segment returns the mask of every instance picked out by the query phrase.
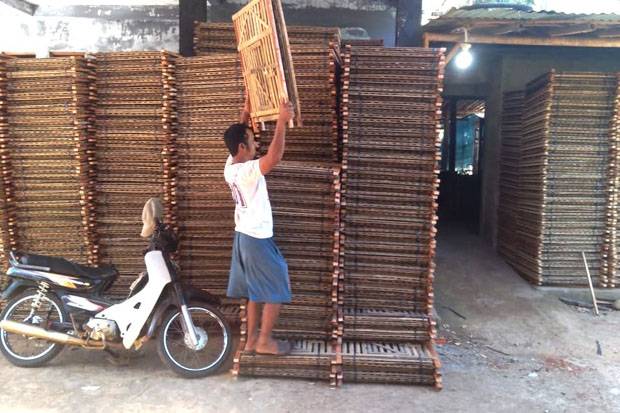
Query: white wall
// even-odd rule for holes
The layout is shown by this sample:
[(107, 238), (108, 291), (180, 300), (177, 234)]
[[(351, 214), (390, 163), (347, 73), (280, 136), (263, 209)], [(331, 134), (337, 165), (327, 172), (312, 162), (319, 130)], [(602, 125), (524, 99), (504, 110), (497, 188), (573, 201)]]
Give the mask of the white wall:
[[(150, 9), (146, 9), (142, 18), (133, 17), (126, 19), (109, 17), (110, 10), (103, 10), (100, 16), (72, 17), (55, 14), (29, 16), (0, 2), (0, 51), (11, 52), (34, 52), (39, 57), (46, 57), (49, 51), (84, 51), (157, 50), (165, 49), (178, 52), (178, 10), (177, 17), (158, 18), (149, 16)], [(65, 7), (59, 3), (67, 0), (54, 0), (53, 7)], [(44, 2), (39, 0), (42, 7)], [(152, 3), (156, 0), (147, 0)]]

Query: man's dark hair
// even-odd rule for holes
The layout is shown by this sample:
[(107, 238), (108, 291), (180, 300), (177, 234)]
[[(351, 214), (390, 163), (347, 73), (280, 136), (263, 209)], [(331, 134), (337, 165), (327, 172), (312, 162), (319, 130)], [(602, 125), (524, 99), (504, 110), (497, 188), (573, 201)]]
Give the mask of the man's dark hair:
[(247, 145), (248, 139), (247, 131), (250, 130), (246, 124), (238, 123), (230, 126), (226, 131), (224, 135), (224, 139), (227, 147), (229, 151), (232, 156), (237, 156), (239, 144), (243, 143)]

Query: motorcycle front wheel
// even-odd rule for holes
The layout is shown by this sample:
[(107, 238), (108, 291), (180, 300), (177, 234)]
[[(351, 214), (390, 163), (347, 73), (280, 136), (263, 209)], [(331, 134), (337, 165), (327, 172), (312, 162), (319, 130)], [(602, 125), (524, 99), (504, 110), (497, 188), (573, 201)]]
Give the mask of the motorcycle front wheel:
[(219, 310), (208, 304), (200, 302), (191, 302), (187, 308), (195, 326), (199, 345), (193, 346), (188, 337), (184, 332), (183, 317), (181, 312), (177, 309), (170, 312), (165, 318), (160, 328), (158, 342), (158, 352), (162, 361), (178, 375), (189, 378), (195, 378), (204, 377), (217, 371), (227, 359), (232, 347), (232, 337), (229, 325)]

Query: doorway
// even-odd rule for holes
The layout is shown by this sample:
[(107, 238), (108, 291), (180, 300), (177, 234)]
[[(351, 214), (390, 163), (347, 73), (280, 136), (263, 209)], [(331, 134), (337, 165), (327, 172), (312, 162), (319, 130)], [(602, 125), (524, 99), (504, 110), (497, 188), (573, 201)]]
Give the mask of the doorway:
[(442, 155), (440, 174), (439, 215), (441, 224), (458, 222), (474, 233), (479, 234), (482, 164), (484, 153), (485, 123), (485, 113), (486, 103), (484, 99), (473, 97), (449, 97), (444, 100), (443, 112), (444, 137), (442, 141), (441, 151)]

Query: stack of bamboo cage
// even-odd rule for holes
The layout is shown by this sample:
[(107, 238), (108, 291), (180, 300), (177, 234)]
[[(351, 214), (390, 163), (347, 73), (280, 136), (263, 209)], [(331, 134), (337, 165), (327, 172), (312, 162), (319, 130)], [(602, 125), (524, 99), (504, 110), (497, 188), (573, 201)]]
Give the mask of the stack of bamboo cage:
[(166, 221), (175, 226), (176, 189), (175, 184), (176, 156), (176, 92), (174, 68), (176, 56), (168, 52), (132, 52), (98, 53), (96, 57), (96, 88), (97, 98), (96, 121), (97, 202), (96, 209), (101, 261), (115, 264), (121, 274), (114, 291), (121, 294), (126, 292), (127, 287), (144, 268), (143, 253), (146, 243), (140, 237), (142, 207), (149, 197), (160, 197), (165, 207)]
[(12, 182), (12, 173), (10, 161), (9, 138), (9, 127), (7, 119), (7, 63), (12, 58), (0, 53), (0, 154), (2, 161), (0, 165), (1, 178), (0, 183), (0, 269), (3, 275), (0, 278), (0, 288), (4, 287), (6, 280), (5, 273), (8, 268), (8, 254), (12, 247), (12, 238), (9, 234), (14, 233), (14, 226), (15, 222), (13, 205)]
[[(266, 177), (273, 209), (275, 239), (288, 262), (293, 292), (293, 302), (283, 307), (275, 333), (279, 336), (295, 339), (292, 354), (283, 359), (238, 352), (235, 357), (235, 371), (242, 375), (291, 376), (330, 380), (336, 384), (335, 366), (338, 349), (336, 306), (338, 269), (337, 264), (339, 201), (339, 171), (336, 163), (338, 144), (337, 82), (339, 39), (338, 30), (329, 28), (288, 28), (301, 105), (304, 125), (287, 130), (287, 147), (283, 163)], [(197, 28), (197, 54), (206, 54), (205, 59), (216, 59), (227, 51), (237, 51), (232, 25), (200, 24)], [(275, 124), (266, 124), (260, 135), (262, 153), (266, 151), (273, 135)], [(246, 340), (246, 306), (241, 305), (241, 347)]]
[(520, 250), (518, 237), (519, 231), (519, 204), (522, 196), (519, 191), (520, 173), (520, 164), (524, 102), (525, 94), (521, 91), (508, 92), (503, 95), (503, 106), (501, 130), (502, 142), (500, 165), (500, 185), (498, 215), (498, 252), (514, 267), (519, 266), (521, 261), (519, 257)]
[(342, 381), (357, 381), (431, 384), (440, 387), (439, 360), (434, 350), (434, 324), (432, 319), (436, 210), (437, 206), (441, 100), (444, 64), (443, 52), (435, 49), (362, 47), (347, 46), (345, 50), (342, 98), (343, 136), (342, 196), (339, 298), (343, 322)]
[(6, 77), (5, 86), (5, 110), (8, 133), (3, 139), (2, 151), (9, 162), (3, 165), (4, 179), (4, 201), (13, 205), (4, 221), (9, 233), (8, 237), (11, 248), (22, 251), (62, 257), (82, 263), (97, 264), (97, 255), (93, 199), (94, 172), (92, 166), (92, 152), (94, 140), (92, 125), (94, 97), (92, 85), (93, 73), (86, 59), (79, 57), (36, 59), (29, 58), (5, 60)]
[[(237, 45), (232, 23), (213, 23), (195, 22), (194, 33), (194, 53), (198, 56), (216, 53), (237, 53)], [(321, 44), (333, 42), (339, 52), (340, 34), (339, 29), (334, 27), (287, 26), (288, 37), (290, 45), (305, 44)]]
[[(516, 234), (512, 237), (502, 236), (503, 253), (522, 276), (537, 285), (588, 286), (582, 253), (586, 255), (594, 283), (601, 287), (613, 286), (615, 247), (615, 192), (616, 182), (614, 157), (616, 134), (613, 127), (617, 103), (618, 80), (616, 74), (574, 72), (562, 73), (553, 71), (530, 82), (527, 87), (523, 109), (523, 127), (518, 164), (518, 187), (514, 197), (518, 199), (516, 216), (499, 223), (504, 227), (499, 233), (504, 234), (514, 227)], [(504, 159), (501, 182), (509, 181), (514, 173)], [(505, 108), (505, 120), (516, 110), (509, 100)], [(504, 144), (504, 152), (512, 152), (509, 132)], [(509, 125), (505, 122), (504, 129), (509, 131)]]
[(230, 190), (223, 177), (223, 168), (229, 153), (223, 140), (224, 132), (230, 125), (239, 121), (240, 111), (244, 103), (243, 79), (237, 54), (228, 53), (200, 57), (182, 58), (177, 59), (178, 110), (179, 134), (177, 141), (178, 157), (178, 191), (177, 195), (180, 238), (179, 255), (183, 278), (197, 287), (203, 288), (220, 297), (225, 297), (229, 274), (232, 240), (234, 229), (234, 204), (231, 198)]
[(619, 216), (620, 212), (619, 198), (620, 194), (620, 128), (620, 72), (616, 74), (616, 88), (613, 103), (614, 108), (611, 123), (609, 143), (610, 152), (609, 157), (608, 179), (609, 185), (608, 189), (607, 218), (607, 227), (603, 252), (602, 268), (605, 279), (605, 285), (610, 288), (615, 288), (620, 286), (620, 256), (618, 255), (620, 239), (618, 233), (620, 222)]
[[(284, 160), (310, 162), (325, 164), (337, 162), (338, 150), (337, 73), (340, 69), (339, 58), (332, 40), (321, 44), (299, 44), (291, 46), (303, 121), (303, 125), (290, 129), (287, 133), (288, 138), (286, 151), (284, 156)], [(261, 134), (261, 143), (263, 152), (267, 150), (268, 146), (272, 139), (276, 124), (269, 123)]]
[[(240, 374), (308, 378), (329, 380), (336, 385), (335, 355), (339, 353), (337, 336), (338, 324), (336, 317), (338, 275), (337, 271), (339, 211), (339, 169), (332, 166), (318, 166), (306, 163), (285, 161), (280, 164), (267, 177), (274, 218), (274, 235), (277, 243), (287, 261), (293, 296), (291, 304), (283, 306), (274, 334), (279, 337), (295, 339), (292, 353), (285, 358), (264, 356), (239, 351), (235, 358), (235, 370)], [(242, 311), (242, 333), (246, 333), (245, 311)]]

